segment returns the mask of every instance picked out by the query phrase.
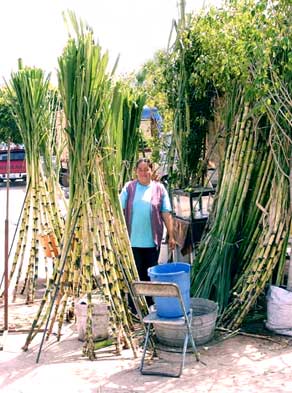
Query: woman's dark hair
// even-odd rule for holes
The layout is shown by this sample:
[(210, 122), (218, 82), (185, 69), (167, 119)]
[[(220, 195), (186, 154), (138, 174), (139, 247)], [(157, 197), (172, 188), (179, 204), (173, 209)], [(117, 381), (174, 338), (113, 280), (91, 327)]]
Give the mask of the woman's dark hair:
[(136, 162), (135, 169), (137, 169), (139, 165), (139, 164), (143, 162), (144, 163), (148, 164), (148, 165), (151, 170), (153, 169), (153, 165), (149, 159), (145, 158), (141, 158)]

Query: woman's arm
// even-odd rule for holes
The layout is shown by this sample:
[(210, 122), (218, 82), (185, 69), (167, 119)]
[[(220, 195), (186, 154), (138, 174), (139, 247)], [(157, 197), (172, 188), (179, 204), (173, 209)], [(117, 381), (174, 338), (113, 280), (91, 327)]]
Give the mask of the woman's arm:
[(167, 230), (168, 236), (168, 242), (169, 248), (170, 250), (174, 250), (176, 243), (175, 244), (173, 225), (173, 219), (171, 213), (167, 212), (162, 212), (162, 218), (165, 224)]

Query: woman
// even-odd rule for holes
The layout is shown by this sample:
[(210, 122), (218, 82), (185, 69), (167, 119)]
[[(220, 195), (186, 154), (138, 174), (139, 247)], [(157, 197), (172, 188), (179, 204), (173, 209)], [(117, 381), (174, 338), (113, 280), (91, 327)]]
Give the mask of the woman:
[(150, 280), (147, 273), (148, 268), (157, 265), (163, 233), (163, 223), (165, 224), (168, 235), (168, 241), (169, 249), (173, 250), (175, 246), (173, 234), (173, 222), (171, 214), (171, 207), (169, 197), (165, 188), (161, 183), (151, 180), (152, 174), (152, 165), (149, 159), (142, 158), (137, 161), (136, 168), (136, 173), (137, 179), (126, 183), (120, 195), (121, 204), (125, 214), (126, 222), (135, 261), (141, 282)]

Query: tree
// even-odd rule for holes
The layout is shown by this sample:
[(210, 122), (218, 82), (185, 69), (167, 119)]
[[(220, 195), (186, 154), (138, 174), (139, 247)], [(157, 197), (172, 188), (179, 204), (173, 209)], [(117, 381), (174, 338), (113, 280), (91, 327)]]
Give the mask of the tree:
[(6, 99), (6, 95), (7, 93), (5, 88), (0, 89), (0, 141), (5, 142), (9, 139), (13, 142), (17, 144), (22, 142), (22, 138), (20, 134), (19, 129), (16, 123), (12, 113), (9, 105)]
[(166, 75), (167, 69), (169, 63), (168, 59), (168, 55), (165, 51), (161, 50), (156, 52), (153, 59), (149, 60), (143, 65), (141, 70), (136, 77), (147, 94), (146, 104), (151, 107), (157, 107), (163, 118), (163, 127), (165, 131), (172, 131), (173, 116), (173, 112), (169, 97), (170, 95), (169, 89), (171, 89), (171, 84)]

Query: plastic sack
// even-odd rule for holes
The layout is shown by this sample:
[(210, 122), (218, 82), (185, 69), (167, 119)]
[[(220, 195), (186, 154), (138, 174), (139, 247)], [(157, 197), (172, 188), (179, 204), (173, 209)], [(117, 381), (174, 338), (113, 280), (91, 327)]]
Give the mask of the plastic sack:
[[(96, 341), (102, 340), (108, 338), (109, 318), (109, 314), (107, 304), (102, 301), (98, 298), (93, 297), (92, 302), (93, 306), (92, 317), (92, 326), (93, 340)], [(84, 297), (76, 304), (75, 309), (75, 313), (77, 320), (77, 324), (78, 338), (81, 342), (85, 340), (86, 333), (87, 311), (87, 301)]]
[(267, 315), (266, 328), (278, 334), (292, 336), (292, 292), (279, 287), (274, 286), (270, 286), (267, 295)]

